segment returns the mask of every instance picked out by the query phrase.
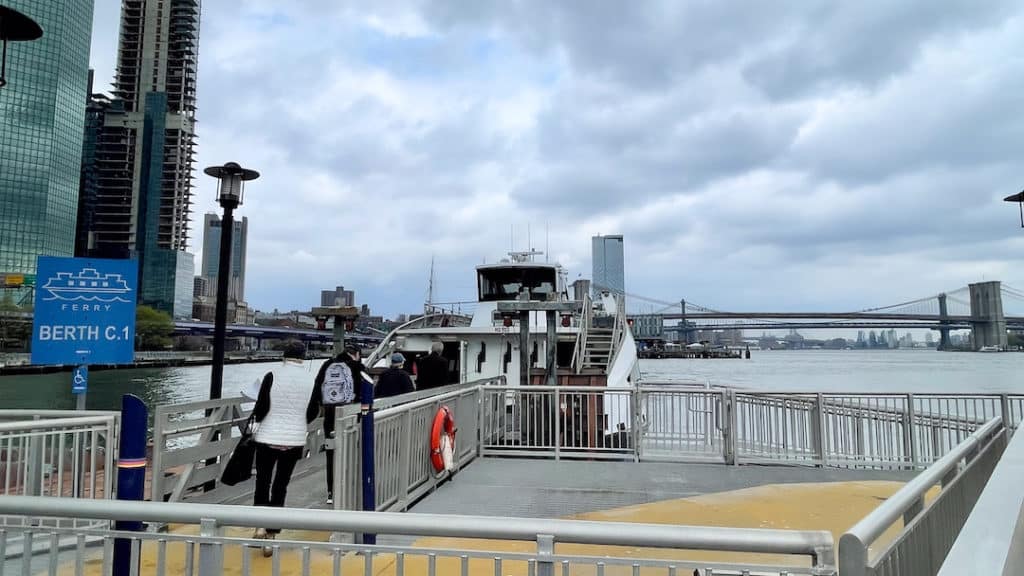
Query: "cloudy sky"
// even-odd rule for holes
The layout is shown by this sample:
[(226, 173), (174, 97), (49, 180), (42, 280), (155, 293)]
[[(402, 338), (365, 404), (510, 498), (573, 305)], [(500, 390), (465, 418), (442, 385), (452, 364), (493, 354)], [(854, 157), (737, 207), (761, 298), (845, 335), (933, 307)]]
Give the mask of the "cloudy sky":
[[(318, 303), (320, 289), (342, 284), (386, 316), (422, 308), (432, 257), (436, 258), (438, 300), (472, 300), (476, 288), (472, 266), (527, 247), (528, 226), (533, 245), (570, 269), (570, 278), (590, 276), (590, 236), (600, 233), (625, 235), (627, 292), (667, 301), (687, 300), (722, 309), (853, 310), (908, 300), (989, 278), (1024, 288), (1024, 237), (1015, 208), (1001, 199), (1023, 188), (1024, 5), (1017, 1), (826, 1), (506, 2), (402, 0), (348, 1), (209, 0), (203, 3), (198, 98), (199, 167), (235, 160), (263, 173), (248, 189), (242, 213), (250, 218), (247, 299), (260, 310), (307, 308)], [(120, 1), (97, 0), (91, 58), (102, 90), (113, 77)], [(216, 208), (214, 180), (200, 174), (196, 183), (196, 219)]]

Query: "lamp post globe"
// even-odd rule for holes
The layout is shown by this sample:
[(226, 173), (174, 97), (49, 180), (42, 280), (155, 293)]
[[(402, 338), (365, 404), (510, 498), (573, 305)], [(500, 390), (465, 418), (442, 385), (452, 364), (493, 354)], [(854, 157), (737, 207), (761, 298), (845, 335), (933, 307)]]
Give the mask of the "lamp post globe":
[(6, 85), (6, 66), (8, 42), (31, 41), (40, 38), (43, 34), (41, 27), (31, 18), (11, 8), (0, 5), (0, 88)]
[(215, 319), (210, 392), (210, 399), (220, 399), (222, 392), (223, 372), (226, 332), (226, 323), (228, 292), (231, 270), (231, 250), (233, 230), (233, 210), (242, 205), (245, 182), (254, 180), (260, 176), (257, 171), (244, 168), (235, 162), (229, 162), (221, 166), (211, 166), (203, 170), (205, 174), (218, 179), (217, 199), (223, 210), (219, 254), (219, 262), (217, 270), (217, 292), (215, 306)]
[(1018, 203), (1020, 208), (1021, 220), (1021, 225), (1024, 229), (1024, 191), (1020, 192), (1006, 197), (1003, 201), (1014, 203)]

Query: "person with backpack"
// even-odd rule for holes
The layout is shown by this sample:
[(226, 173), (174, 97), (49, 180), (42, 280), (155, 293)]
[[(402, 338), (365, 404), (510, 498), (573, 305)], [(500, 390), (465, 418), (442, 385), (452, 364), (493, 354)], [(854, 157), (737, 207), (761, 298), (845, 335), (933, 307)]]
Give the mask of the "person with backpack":
[[(325, 442), (329, 443), (335, 437), (336, 407), (361, 401), (361, 376), (367, 370), (360, 360), (360, 349), (354, 344), (347, 344), (342, 353), (323, 364), (314, 381), (314, 396), (318, 397), (324, 408), (323, 426)], [(327, 505), (333, 505), (334, 467), (334, 449), (325, 447), (327, 498)]]
[[(278, 368), (266, 373), (262, 379), (252, 417), (257, 424), (253, 437), (255, 448), (254, 460), (256, 472), (254, 506), (283, 507), (292, 474), (297, 463), (303, 456), (308, 424), (315, 420), (321, 405), (320, 397), (315, 392), (308, 363), (305, 359), (305, 346), (298, 341), (288, 344), (283, 353), (283, 362)], [(256, 529), (254, 539), (274, 539), (281, 530), (269, 527)], [(269, 545), (263, 547), (263, 556), (272, 556), (273, 550)]]

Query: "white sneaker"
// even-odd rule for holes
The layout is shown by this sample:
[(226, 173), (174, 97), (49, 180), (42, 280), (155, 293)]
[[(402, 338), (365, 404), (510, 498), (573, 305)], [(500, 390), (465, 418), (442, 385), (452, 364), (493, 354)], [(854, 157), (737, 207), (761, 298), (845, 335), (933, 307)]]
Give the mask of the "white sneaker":
[(329, 505), (333, 505), (334, 501), (333, 496), (328, 496), (326, 500), (326, 504)]
[[(265, 558), (272, 557), (274, 551), (272, 546), (268, 545), (264, 545), (262, 549), (262, 553)], [(264, 537), (268, 540), (274, 540), (276, 536), (275, 534), (268, 534)]]
[(257, 528), (254, 533), (253, 539), (266, 539), (268, 535), (265, 528)]

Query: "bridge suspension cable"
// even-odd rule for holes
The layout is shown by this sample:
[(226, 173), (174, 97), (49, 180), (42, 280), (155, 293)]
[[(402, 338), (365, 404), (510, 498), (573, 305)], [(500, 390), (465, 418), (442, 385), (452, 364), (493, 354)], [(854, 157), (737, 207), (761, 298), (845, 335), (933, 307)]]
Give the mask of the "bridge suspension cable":
[[(664, 307), (654, 313), (663, 313), (674, 309), (678, 309), (680, 302), (670, 302), (623, 291), (596, 283), (592, 285), (600, 290), (604, 290), (633, 299), (660, 305)], [(686, 301), (686, 308), (692, 307), (701, 309), (703, 311), (718, 312), (718, 311), (696, 305)]]
[(938, 299), (938, 295), (930, 296), (929, 297), (921, 298), (910, 301), (879, 307), (864, 309), (855, 312), (864, 313), (888, 311), (901, 308), (910, 307), (918, 304), (925, 303)]

